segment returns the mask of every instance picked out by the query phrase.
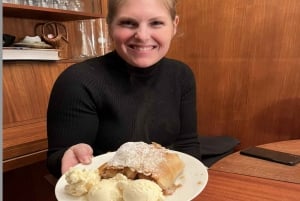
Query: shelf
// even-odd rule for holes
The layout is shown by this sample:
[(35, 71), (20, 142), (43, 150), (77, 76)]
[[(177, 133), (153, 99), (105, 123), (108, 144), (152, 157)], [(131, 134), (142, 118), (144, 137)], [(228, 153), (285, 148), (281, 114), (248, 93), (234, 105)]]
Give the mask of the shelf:
[[(47, 149), (43, 149), (45, 150), (42, 150), (21, 156), (6, 160), (3, 160), (3, 172), (5, 172), (26, 166), (31, 165), (38, 162), (43, 161), (45, 161), (47, 157)], [(44, 142), (47, 143), (47, 141)]]
[(46, 130), (46, 122), (44, 119), (43, 121), (35, 122), (25, 125), (21, 125), (13, 127), (3, 128), (3, 163), (4, 171), (12, 170), (23, 166), (32, 164), (36, 162), (41, 161), (46, 159), (46, 155), (48, 144)]
[(91, 19), (105, 17), (98, 13), (85, 12), (77, 11), (63, 10), (59, 9), (49, 8), (40, 7), (24, 5), (5, 3), (3, 3), (3, 16), (8, 17), (15, 17), (31, 19), (39, 19), (61, 21), (71, 21), (78, 20)]
[(23, 63), (21, 64), (26, 64), (30, 65), (34, 63), (37, 64), (41, 64), (41, 66), (44, 62), (44, 64), (51, 63), (69, 63), (70, 65), (76, 63), (81, 62), (88, 58), (77, 59), (71, 58), (66, 58), (68, 59), (52, 60), (2, 60), (2, 61), (4, 65), (5, 68), (5, 64), (18, 64)]

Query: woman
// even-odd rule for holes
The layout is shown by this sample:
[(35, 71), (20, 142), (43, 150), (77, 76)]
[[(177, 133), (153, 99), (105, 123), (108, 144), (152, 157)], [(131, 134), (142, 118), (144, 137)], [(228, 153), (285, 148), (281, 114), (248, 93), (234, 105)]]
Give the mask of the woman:
[(89, 164), (93, 156), (116, 150), (122, 144), (129, 141), (143, 141), (148, 143), (156, 142), (166, 147), (190, 154), (200, 159), (200, 153), (196, 130), (195, 87), (193, 72), (184, 63), (174, 60), (165, 58), (172, 39), (175, 35), (179, 19), (175, 12), (176, 0), (109, 0), (107, 21), (110, 35), (116, 50), (100, 57), (87, 60), (70, 67), (61, 74), (54, 85), (50, 98), (47, 117), (47, 127), (49, 144), (48, 159), (48, 167), (50, 172), (58, 177), (71, 167), (79, 163)]

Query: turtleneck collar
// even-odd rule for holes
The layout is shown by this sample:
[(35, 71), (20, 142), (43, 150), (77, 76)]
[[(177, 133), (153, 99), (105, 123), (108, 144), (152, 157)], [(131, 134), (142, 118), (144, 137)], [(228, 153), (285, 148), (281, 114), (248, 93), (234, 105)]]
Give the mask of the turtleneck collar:
[(121, 57), (119, 55), (116, 51), (111, 52), (111, 53), (115, 61), (117, 61), (118, 64), (120, 69), (127, 71), (130, 74), (136, 76), (140, 76), (145, 77), (150, 76), (153, 74), (158, 70), (161, 63), (163, 59), (160, 60), (156, 63), (151, 66), (144, 68), (136, 67), (129, 64)]

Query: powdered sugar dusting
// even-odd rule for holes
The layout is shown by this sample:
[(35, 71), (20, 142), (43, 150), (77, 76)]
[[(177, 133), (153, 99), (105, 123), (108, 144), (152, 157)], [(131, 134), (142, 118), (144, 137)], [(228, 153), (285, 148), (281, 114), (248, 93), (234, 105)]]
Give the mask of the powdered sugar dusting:
[(138, 172), (146, 173), (151, 173), (155, 172), (157, 167), (164, 159), (164, 154), (166, 153), (166, 149), (162, 147), (156, 147), (155, 145), (142, 142), (127, 142), (122, 145), (116, 152), (114, 156), (108, 163), (109, 166), (120, 167), (129, 167), (134, 169)]

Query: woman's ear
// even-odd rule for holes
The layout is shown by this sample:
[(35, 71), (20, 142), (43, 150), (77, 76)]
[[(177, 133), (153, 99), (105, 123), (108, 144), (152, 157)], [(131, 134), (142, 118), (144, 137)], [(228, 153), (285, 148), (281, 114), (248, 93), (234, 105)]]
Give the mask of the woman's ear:
[(173, 36), (175, 36), (177, 32), (177, 28), (179, 21), (179, 17), (177, 14), (175, 18), (173, 21), (174, 31), (173, 32)]

